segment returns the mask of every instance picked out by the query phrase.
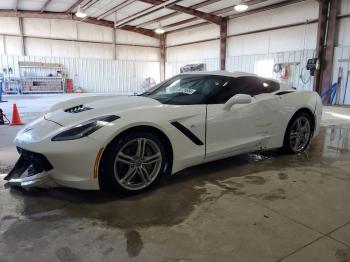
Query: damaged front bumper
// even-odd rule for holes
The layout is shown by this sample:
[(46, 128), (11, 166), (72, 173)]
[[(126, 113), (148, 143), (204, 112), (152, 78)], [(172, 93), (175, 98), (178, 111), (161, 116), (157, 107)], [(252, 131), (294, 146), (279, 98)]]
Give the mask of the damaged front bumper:
[(17, 148), (19, 153), (20, 153), (20, 157), (13, 168), (9, 173), (4, 179), (8, 181), (7, 185), (11, 186), (26, 187), (52, 187), (57, 185), (51, 178), (48, 172), (54, 168), (44, 155), (37, 153)]

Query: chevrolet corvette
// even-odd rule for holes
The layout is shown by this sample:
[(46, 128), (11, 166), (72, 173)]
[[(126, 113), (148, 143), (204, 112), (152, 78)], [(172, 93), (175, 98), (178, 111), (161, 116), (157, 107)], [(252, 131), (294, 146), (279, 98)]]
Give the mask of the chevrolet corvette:
[(162, 176), (174, 174), (188, 167), (244, 153), (281, 148), (290, 153), (300, 153), (307, 148), (311, 140), (319, 131), (322, 109), (322, 104), (319, 95), (312, 91), (298, 91), (287, 85), (271, 79), (262, 78), (253, 74), (234, 72), (219, 71), (180, 74), (162, 82), (143, 94), (130, 96), (96, 96), (76, 98), (55, 105), (40, 118), (29, 124), (16, 135), (15, 142), (20, 157), (14, 167), (5, 178), (9, 185), (25, 187), (66, 187), (95, 190), (99, 189), (122, 193), (135, 193), (151, 188)]

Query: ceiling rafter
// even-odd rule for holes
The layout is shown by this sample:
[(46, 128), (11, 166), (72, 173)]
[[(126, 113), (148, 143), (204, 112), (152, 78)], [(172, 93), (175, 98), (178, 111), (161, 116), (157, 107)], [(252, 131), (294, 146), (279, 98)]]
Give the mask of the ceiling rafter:
[[(180, 14), (182, 13), (176, 11), (169, 14), (159, 17), (156, 19), (151, 20), (137, 25), (138, 27), (142, 27), (164, 20), (171, 18)], [(205, 1), (188, 7), (188, 8), (197, 9), (223, 0), (207, 0)]]
[[(159, 35), (158, 35), (152, 30), (142, 28), (138, 28), (134, 26), (129, 26), (129, 25), (122, 28), (121, 29), (128, 31), (129, 31), (142, 34), (147, 36), (159, 39)], [(83, 21), (84, 23), (88, 23), (98, 25), (114, 28), (114, 22), (105, 20), (98, 20), (94, 18), (88, 18)], [(80, 21), (79, 19), (74, 17), (73, 19), (79, 21)]]
[[(258, 13), (277, 8), (305, 1), (307, 0), (289, 0), (287, 1), (286, 1), (270, 5), (258, 8), (240, 13), (229, 16), (230, 19), (236, 18), (253, 14)], [(204, 22), (184, 27), (180, 28), (170, 31), (167, 32), (169, 33), (173, 33), (189, 29), (196, 27), (204, 26), (210, 24), (207, 22)], [(218, 15), (226, 13), (230, 11), (232, 11), (233, 7), (227, 7), (229, 8), (225, 8), (212, 12), (212, 14)], [(181, 25), (180, 23), (176, 26)]]
[(46, 1), (42, 7), (40, 12), (44, 12), (45, 10), (52, 0), (46, 0)]
[(116, 22), (116, 26), (120, 26), (119, 27), (127, 24), (131, 22), (141, 18), (150, 14), (158, 11), (163, 9), (164, 8), (168, 8), (183, 0), (168, 0), (164, 1), (160, 0), (158, 3), (152, 4), (152, 6), (140, 11), (135, 13)]
[[(166, 8), (176, 11), (194, 16), (202, 19), (215, 24), (220, 25), (222, 22), (222, 18), (218, 16), (200, 11), (195, 9), (190, 8), (175, 4)], [(164, 2), (161, 0), (139, 0), (142, 2), (151, 4), (156, 5), (162, 4)]]
[(90, 0), (90, 1), (86, 3), (81, 7), (85, 10), (86, 10), (95, 4), (99, 1), (101, 0)]
[[(85, 23), (93, 24), (107, 27), (114, 28), (114, 22), (105, 20), (98, 20), (95, 18), (87, 18), (82, 20), (71, 14), (55, 12), (28, 11), (18, 10), (19, 11), (9, 10), (0, 10), (0, 17), (12, 17), (33, 18), (54, 19), (73, 20)], [(159, 39), (160, 37), (152, 30), (142, 28), (138, 28), (134, 26), (126, 26), (120, 29), (124, 30), (142, 34), (151, 37)]]
[(289, 0), (287, 1), (282, 2), (274, 4), (273, 4), (255, 9), (246, 11), (247, 12), (241, 13), (240, 13), (229, 16), (229, 18), (236, 18), (253, 14), (274, 9), (281, 7), (286, 6), (297, 3), (307, 1), (305, 0)]
[[(231, 11), (234, 9), (234, 6), (230, 6), (210, 13), (211, 14), (218, 16)], [(197, 20), (199, 20), (200, 19), (196, 17), (194, 18), (181, 21), (178, 22), (170, 25), (167, 25), (166, 28), (169, 28), (177, 26), (191, 22), (193, 22)], [(253, 5), (261, 3), (266, 1), (268, 0), (252, 0), (244, 2), (247, 4), (252, 5)], [(302, 0), (298, 0), (300, 1)], [(245, 11), (244, 13), (246, 13)]]
[(207, 22), (202, 22), (200, 23), (184, 27), (169, 31), (167, 31), (168, 35), (170, 33), (174, 33), (186, 30), (195, 28), (200, 27), (205, 25), (209, 25), (211, 23)]
[(198, 19), (197, 17), (194, 17), (184, 20), (179, 21), (174, 23), (163, 26), (161, 26), (165, 29), (166, 29), (178, 26), (184, 24), (194, 22), (192, 21), (197, 21)]
[(97, 17), (98, 21), (99, 20), (115, 12), (116, 12), (121, 9), (137, 1), (135, 0), (126, 0), (116, 6), (106, 11)]
[(14, 11), (17, 11), (18, 9), (19, 0), (16, 0), (15, 3), (15, 4), (13, 8)]
[(71, 7), (64, 12), (66, 13), (70, 13), (81, 4), (84, 0), (77, 0), (74, 4), (70, 6)]

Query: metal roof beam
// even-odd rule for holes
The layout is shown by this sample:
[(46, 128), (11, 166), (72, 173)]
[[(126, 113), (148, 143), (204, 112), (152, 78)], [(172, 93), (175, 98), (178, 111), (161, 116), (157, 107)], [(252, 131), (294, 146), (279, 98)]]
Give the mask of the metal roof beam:
[[(287, 1), (286, 1), (258, 8), (229, 16), (229, 19), (231, 19), (245, 16), (265, 11), (270, 10), (289, 5), (305, 1), (307, 0), (289, 0)], [(225, 13), (229, 12), (233, 10), (233, 6), (225, 8), (221, 9), (220, 9), (211, 13), (212, 14), (217, 15), (221, 15)], [(204, 22), (202, 23), (177, 29), (170, 31), (169, 32), (169, 33), (176, 32), (192, 28), (193, 27), (197, 27), (199, 26), (208, 24), (208, 22)], [(252, 2), (256, 4), (258, 3), (257, 0), (252, 0), (248, 2), (245, 3), (252, 5)], [(182, 24), (195, 21), (195, 19), (194, 19), (190, 21), (185, 20)], [(176, 26), (181, 25), (181, 21), (176, 24), (178, 25)], [(258, 2), (261, 3), (262, 1)]]
[(81, 4), (84, 0), (78, 0), (72, 5), (71, 6), (71, 7), (64, 12), (69, 13), (73, 12), (73, 10)]
[(106, 11), (97, 17), (97, 20), (99, 20), (111, 14), (116, 12), (121, 9), (137, 1), (135, 0), (125, 0), (125, 1), (114, 7)]
[[(173, 5), (165, 7), (167, 8), (176, 11), (194, 16), (212, 23), (219, 25), (221, 25), (222, 21), (222, 18), (218, 16), (200, 11), (187, 7), (175, 4)], [(151, 4), (156, 5), (162, 4), (164, 2), (161, 0), (139, 0), (142, 2)]]
[(45, 10), (52, 0), (47, 0), (44, 4), (41, 9), (41, 13), (45, 11)]
[[(188, 23), (198, 20), (200, 19), (197, 17), (195, 17), (190, 19), (180, 21), (169, 25), (165, 26), (165, 28), (169, 28), (177, 26)], [(232, 6), (226, 8), (220, 9), (209, 14), (215, 15), (217, 16), (228, 12), (233, 10), (234, 7)], [(252, 5), (264, 2), (264, 1), (268, 1), (266, 0), (251, 0), (244, 3), (251, 5)], [(298, 0), (300, 1), (302, 0)]]
[(86, 3), (81, 7), (85, 10), (86, 10), (95, 4), (99, 1), (101, 0), (90, 0), (90, 1)]
[[(81, 20), (72, 14), (53, 12), (28, 11), (24, 11), (20, 10), (21, 11), (7, 10), (0, 10), (0, 17), (14, 17), (33, 18), (54, 19), (73, 20), (81, 22), (87, 23), (114, 28), (114, 22), (105, 20), (98, 20), (94, 18), (89, 17), (83, 20)], [(158, 35), (152, 30), (142, 28), (138, 28), (134, 26), (125, 26), (120, 29), (124, 30), (142, 34), (151, 37), (159, 39), (159, 35)]]
[(127, 24), (131, 22), (141, 18), (155, 12), (167, 7), (172, 6), (176, 3), (181, 1), (183, 0), (169, 0), (163, 1), (161, 0), (151, 5), (154, 5), (141, 11), (135, 13), (116, 22), (116, 27), (119, 27)]
[[(165, 20), (178, 15), (182, 13), (176, 11), (169, 14), (159, 17), (156, 19), (151, 20), (137, 25), (139, 27), (143, 27), (154, 23), (159, 22), (163, 20)], [(206, 1), (190, 6), (188, 7), (192, 9), (197, 9), (223, 0), (206, 0)]]

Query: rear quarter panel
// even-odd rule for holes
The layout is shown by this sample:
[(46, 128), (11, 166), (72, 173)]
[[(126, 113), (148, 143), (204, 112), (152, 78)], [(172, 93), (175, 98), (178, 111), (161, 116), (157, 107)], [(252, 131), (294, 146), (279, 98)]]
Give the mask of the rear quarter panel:
[(281, 104), (281, 109), (285, 117), (283, 123), (283, 133), (281, 134), (279, 143), (282, 147), (285, 132), (287, 128), (288, 124), (294, 115), (297, 111), (303, 108), (307, 108), (314, 114), (315, 120), (315, 129), (314, 136), (318, 133), (322, 112), (322, 104), (319, 96), (316, 92), (310, 91), (296, 91), (288, 94), (280, 95), (279, 97)]

